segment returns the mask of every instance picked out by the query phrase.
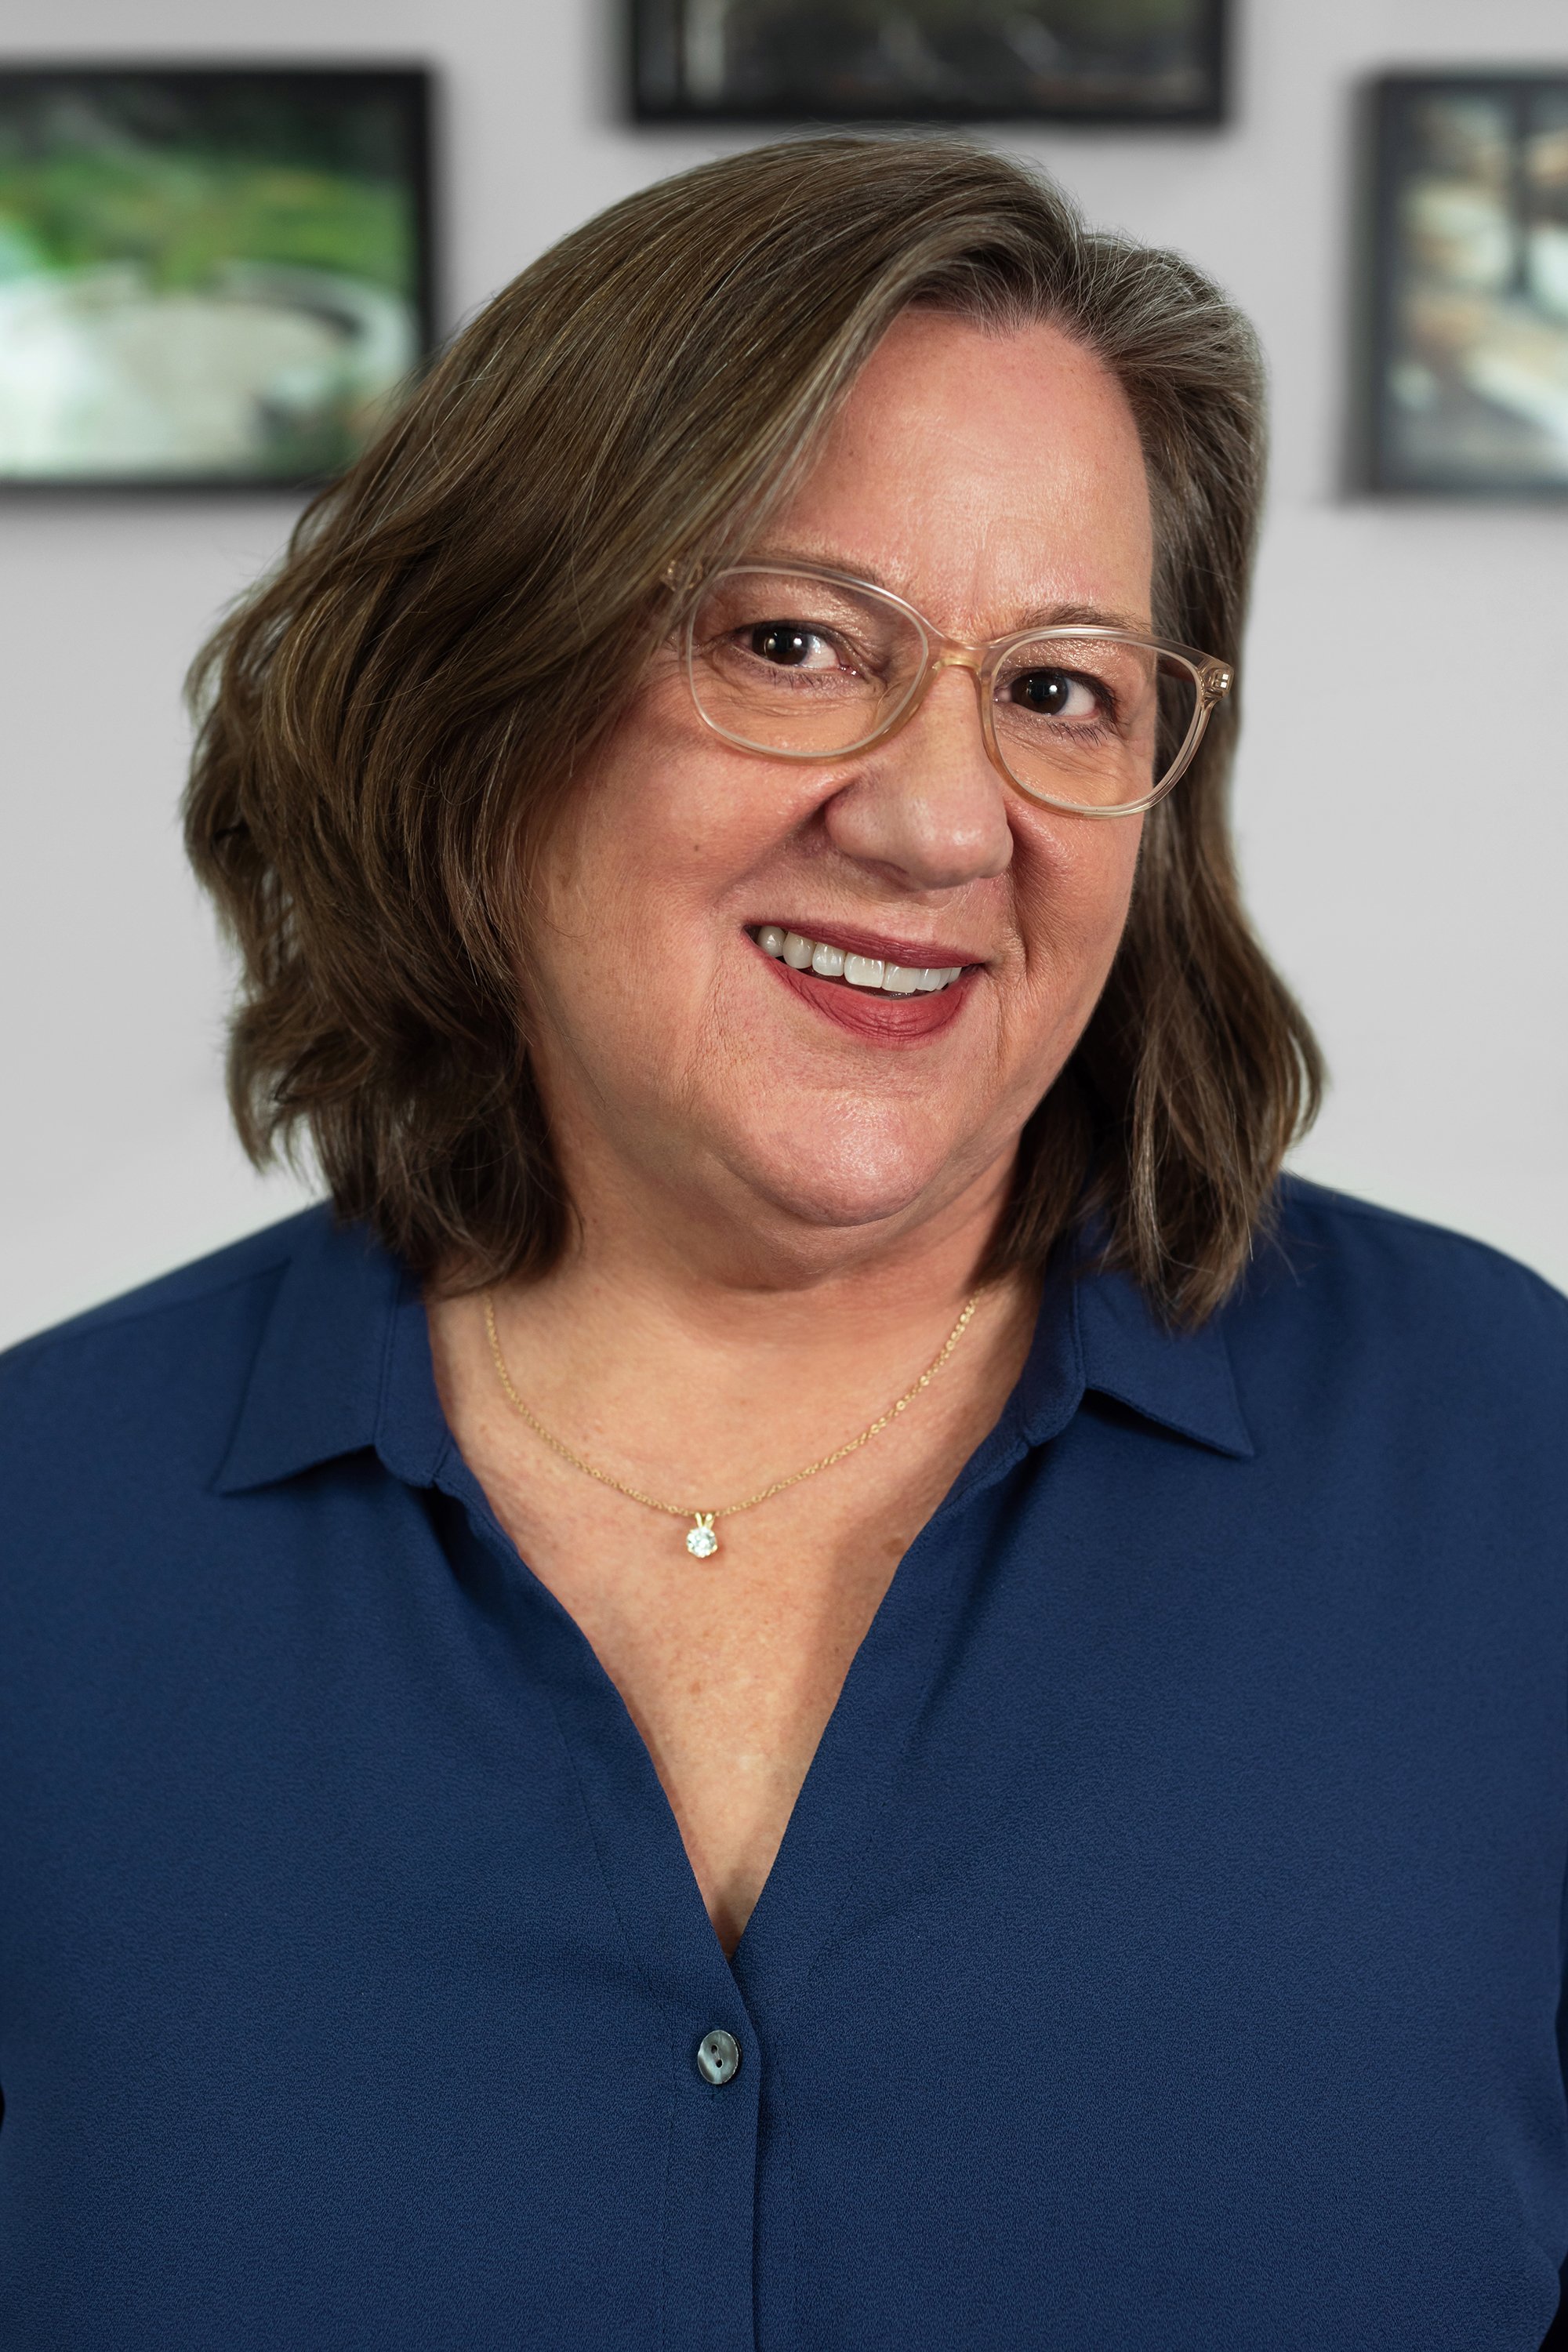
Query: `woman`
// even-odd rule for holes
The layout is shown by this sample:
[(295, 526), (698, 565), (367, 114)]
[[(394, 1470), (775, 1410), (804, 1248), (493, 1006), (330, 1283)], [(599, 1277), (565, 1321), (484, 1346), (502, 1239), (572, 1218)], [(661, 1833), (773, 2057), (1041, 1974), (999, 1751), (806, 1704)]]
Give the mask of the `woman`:
[[(1568, 1813), (1568, 1308), (1529, 1274), (1469, 1244), (1278, 1178), (1318, 1085), (1314, 1045), (1239, 911), (1223, 806), (1261, 436), (1258, 363), (1245, 323), (1189, 265), (1097, 235), (1015, 165), (942, 142), (823, 138), (734, 157), (639, 194), (570, 237), (490, 304), (208, 651), (188, 837), (242, 954), (232, 1096), (251, 1150), (307, 1135), (335, 1202), (34, 1343), (8, 1360), (1, 2333), (9, 2347), (832, 2347), (1526, 2348), (1552, 2321), (1568, 2228), (1568, 2122), (1555, 2033)], [(1332, 679), (1302, 679), (1303, 718), (1335, 757)]]

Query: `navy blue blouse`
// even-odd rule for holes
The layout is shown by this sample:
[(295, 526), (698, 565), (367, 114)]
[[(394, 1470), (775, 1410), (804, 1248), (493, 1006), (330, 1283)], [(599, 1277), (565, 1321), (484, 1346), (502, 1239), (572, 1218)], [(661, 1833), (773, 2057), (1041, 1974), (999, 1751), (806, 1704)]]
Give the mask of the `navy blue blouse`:
[[(1558, 2035), (1568, 1836), (1568, 1301), (1476, 1244), (1297, 1184), (1242, 1296), (1195, 1336), (1164, 1331), (1120, 1277), (1058, 1271), (1017, 1391), (900, 1570), (852, 1669), (733, 1964), (719, 1949), (646, 1750), (589, 1646), (500, 1529), (442, 1421), (416, 1289), (384, 1255), (312, 1212), (16, 1350), (0, 1366), (0, 2344), (15, 2352), (1532, 2352), (1553, 2317), (1568, 2232), (1568, 2116)], [(705, 2081), (696, 2052), (712, 2028), (740, 2045), (732, 2080)]]

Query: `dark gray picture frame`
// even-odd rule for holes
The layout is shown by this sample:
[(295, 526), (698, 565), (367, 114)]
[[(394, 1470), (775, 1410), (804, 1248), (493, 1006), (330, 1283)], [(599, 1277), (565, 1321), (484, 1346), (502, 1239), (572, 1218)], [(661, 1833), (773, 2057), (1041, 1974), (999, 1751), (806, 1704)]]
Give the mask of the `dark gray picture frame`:
[[(31, 388), (0, 383), (0, 493), (279, 491), (311, 488), (349, 461), (405, 379), (433, 351), (436, 335), (431, 71), (419, 63), (45, 61), (0, 68), (0, 310), (8, 307), (11, 354), (26, 331), (40, 348)], [(226, 393), (237, 417), (226, 446), (213, 411)], [(125, 417), (140, 400), (142, 443)], [(207, 437), (186, 429), (200, 410)]]
[(1041, 121), (1124, 127), (1211, 127), (1226, 119), (1229, 0), (630, 0), (632, 113), (641, 122), (766, 122)]
[(1384, 77), (1370, 91), (1371, 183), (1360, 342), (1355, 486), (1381, 493), (1436, 497), (1557, 499), (1568, 495), (1568, 68), (1552, 71), (1460, 71)]

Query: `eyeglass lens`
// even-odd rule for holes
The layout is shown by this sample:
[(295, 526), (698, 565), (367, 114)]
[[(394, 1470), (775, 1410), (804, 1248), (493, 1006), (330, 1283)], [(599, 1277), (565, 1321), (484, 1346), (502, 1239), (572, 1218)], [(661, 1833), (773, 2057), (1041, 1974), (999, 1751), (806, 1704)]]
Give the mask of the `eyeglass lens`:
[[(744, 748), (833, 758), (858, 748), (899, 717), (920, 680), (924, 656), (923, 635), (906, 613), (874, 593), (806, 574), (759, 570), (722, 573), (700, 600), (690, 628), (690, 678), (699, 711), (718, 732)], [(1197, 677), (1178, 658), (1129, 641), (1053, 634), (1011, 646), (994, 672), (991, 715), (999, 755), (1022, 789), (1049, 799), (1105, 810), (1140, 802), (1158, 789), (1185, 744), (1198, 709)]]

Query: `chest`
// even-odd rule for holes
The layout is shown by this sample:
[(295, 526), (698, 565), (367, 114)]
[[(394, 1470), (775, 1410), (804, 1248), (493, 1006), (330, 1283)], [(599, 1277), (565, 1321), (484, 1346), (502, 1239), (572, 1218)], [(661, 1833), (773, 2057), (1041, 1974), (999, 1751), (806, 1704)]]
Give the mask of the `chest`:
[[(0, 1646), (8, 1801), (0, 1810), (7, 2212), (0, 2295), (15, 2339), (77, 2346), (540, 2343), (841, 2352), (845, 2345), (1112, 2351), (1153, 2338), (1182, 2352), (1314, 2343), (1529, 2352), (1549, 2323), (1568, 2192), (1555, 2018), (1563, 1855), (1563, 1578), (1503, 1494), (1478, 1535), (1442, 1496), (1309, 1511), (1275, 1468), (1229, 1464), (1105, 1419), (941, 1509), (904, 1553), (826, 1727), (733, 1970), (726, 1967), (622, 1701), (569, 1618), (463, 1496), (395, 1491), (365, 1463), (340, 1465), (300, 1493), (204, 1504), (195, 1573), (170, 1522), (134, 1579), (100, 1542), (43, 1575)], [(736, 1528), (709, 1570), (710, 1628), (740, 1621), (750, 1575)], [(679, 1523), (649, 1519), (644, 1575), (687, 1577)], [(720, 2025), (744, 2053), (728, 2085), (704, 2081), (691, 2053)]]
[(951, 1414), (916, 1457), (896, 1448), (832, 1483), (805, 1483), (753, 1511), (718, 1519), (718, 1551), (703, 1559), (687, 1549), (685, 1523), (517, 1454), (516, 1447), (476, 1433), (472, 1465), (500, 1522), (534, 1574), (573, 1618), (614, 1685), (656, 1769), (716, 1933), (732, 1951), (771, 1869), (801, 1787), (850, 1668), (908, 1548), (934, 1510), (973, 1442), (968, 1414)]
[[(1033, 1327), (1032, 1299), (1004, 1292), (969, 1353), (919, 1391), (919, 1412), (900, 1419), (915, 1391), (865, 1433), (798, 1470), (718, 1484), (717, 1492), (744, 1496), (733, 1509), (717, 1504), (693, 1550), (693, 1525), (550, 1437), (463, 1339), (462, 1313), (433, 1315), (431, 1329), (448, 1423), (497, 1519), (536, 1580), (558, 1601), (608, 1675), (657, 1771), (719, 1941), (732, 1952), (760, 1893), (845, 1680), (906, 1552), (994, 1422), (1014, 1385)], [(691, 1412), (705, 1412), (700, 1459), (765, 1462), (770, 1418), (764, 1404), (726, 1423), (728, 1398), (712, 1394), (682, 1415), (668, 1394), (637, 1397), (647, 1469), (637, 1484), (658, 1494), (679, 1494), (690, 1473), (664, 1466), (668, 1449), (691, 1461)], [(789, 1451), (793, 1394), (774, 1416), (780, 1456)], [(765, 1400), (765, 1381), (745, 1390)]]

